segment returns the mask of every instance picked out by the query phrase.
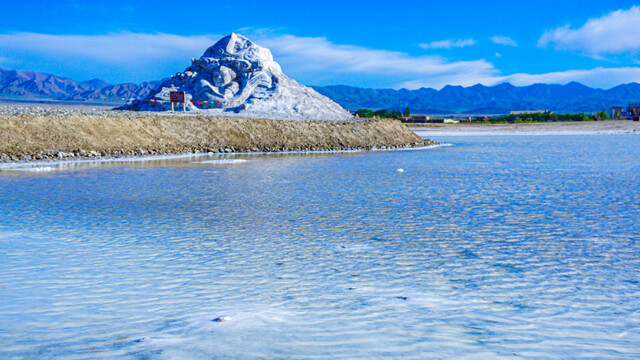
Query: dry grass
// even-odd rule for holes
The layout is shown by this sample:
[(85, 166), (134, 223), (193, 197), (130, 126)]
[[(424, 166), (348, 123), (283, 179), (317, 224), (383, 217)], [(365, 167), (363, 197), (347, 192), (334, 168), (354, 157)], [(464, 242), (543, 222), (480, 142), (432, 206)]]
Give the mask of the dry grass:
[(103, 154), (136, 152), (140, 149), (150, 152), (177, 153), (195, 151), (215, 151), (226, 148), (235, 151), (278, 151), (286, 149), (311, 150), (344, 149), (357, 149), (386, 146), (391, 147), (418, 146), (424, 144), (424, 140), (399, 122), (387, 120), (346, 123), (284, 121), (261, 119), (231, 118), (196, 116), (157, 116), (130, 118), (115, 116), (71, 115), (65, 118), (24, 114), (20, 115), (0, 115), (0, 152), (11, 156), (69, 152), (81, 149), (85, 151), (95, 151)]

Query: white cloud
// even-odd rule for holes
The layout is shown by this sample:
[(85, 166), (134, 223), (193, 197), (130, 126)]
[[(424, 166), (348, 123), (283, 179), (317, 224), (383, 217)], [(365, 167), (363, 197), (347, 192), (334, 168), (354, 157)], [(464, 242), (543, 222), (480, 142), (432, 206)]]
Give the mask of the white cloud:
[[(570, 70), (558, 72), (553, 72), (538, 74), (534, 74), (520, 73), (502, 76), (490, 76), (483, 79), (479, 78), (475, 83), (480, 83), (489, 86), (507, 82), (517, 86), (525, 86), (537, 83), (558, 84), (564, 84), (575, 81), (591, 87), (607, 89), (618, 85), (632, 82), (636, 82), (640, 83), (640, 67), (603, 68), (598, 67), (593, 69)], [(399, 84), (398, 87), (417, 88), (430, 85), (430, 79), (418, 79)], [(460, 84), (455, 81), (450, 84)]]
[[(469, 85), (474, 79), (486, 77), (497, 72), (491, 63), (484, 60), (466, 61), (450, 61), (437, 56), (412, 56), (401, 52), (373, 49), (350, 45), (335, 44), (324, 38), (274, 34), (267, 31), (255, 31), (248, 35), (255, 42), (270, 49), (286, 73), (308, 84), (317, 84), (317, 79), (325, 79), (324, 83), (344, 83), (341, 79), (350, 76), (365, 76), (376, 77), (383, 86), (393, 86), (396, 82), (418, 77), (432, 79), (431, 86), (445, 86), (450, 79), (458, 79)], [(91, 67), (84, 72), (93, 71), (93, 75), (82, 75), (86, 78), (101, 76), (98, 72), (101, 66), (121, 67), (125, 76), (133, 74), (144, 79), (163, 78), (176, 72), (166, 73), (167, 63), (181, 64), (188, 63), (189, 57), (198, 57), (221, 37), (216, 35), (198, 36), (184, 36), (168, 34), (146, 34), (123, 32), (103, 35), (56, 35), (28, 33), (0, 34), (0, 48), (25, 59), (38, 57), (46, 60), (53, 72), (60, 68), (68, 69), (81, 63)], [(73, 73), (59, 74), (64, 76), (77, 77)], [(140, 81), (130, 78), (117, 81)], [(52, 67), (56, 62), (65, 66)], [(25, 61), (26, 66), (34, 66)], [(156, 71), (166, 71), (152, 75)]]
[(476, 45), (474, 39), (456, 39), (458, 40), (451, 39), (446, 40), (435, 41), (428, 43), (422, 43), (418, 45), (424, 49), (444, 49), (459, 48)]
[(640, 67), (632, 67), (606, 68), (598, 67), (593, 69), (573, 70), (540, 74), (526, 74), (524, 73), (514, 74), (502, 77), (502, 82), (510, 82), (515, 85), (519, 86), (528, 85), (535, 83), (542, 83), (565, 84), (569, 82), (575, 81), (591, 87), (604, 88), (610, 88), (620, 84), (635, 82), (640, 82)]
[[(401, 52), (332, 43), (325, 38), (292, 36), (257, 31), (248, 35), (257, 43), (270, 49), (286, 74), (306, 84), (347, 84), (358, 86), (388, 87), (413, 89), (423, 87), (441, 88), (447, 84), (469, 86), (479, 83), (493, 85), (503, 82), (511, 82), (515, 85), (527, 85), (539, 82), (546, 83), (563, 83), (578, 81), (590, 86), (605, 88), (628, 82), (640, 82), (640, 67), (600, 68), (537, 74), (521, 73), (503, 76), (492, 63), (485, 60), (463, 61), (451, 61), (438, 56), (414, 56)], [(21, 64), (21, 70), (33, 70), (52, 73), (80, 80), (104, 76), (108, 67), (115, 76), (105, 79), (114, 82), (135, 82), (166, 77), (184, 69), (189, 62), (189, 57), (198, 57), (222, 36), (217, 35), (185, 36), (166, 34), (143, 34), (123, 32), (103, 35), (53, 35), (28, 33), (0, 34), (0, 46), (5, 63)]]
[(503, 36), (494, 36), (490, 38), (490, 39), (493, 43), (501, 45), (516, 47), (517, 45), (516, 41), (515, 41), (509, 37)]
[(566, 50), (577, 50), (598, 58), (603, 54), (615, 54), (628, 52), (635, 53), (640, 50), (640, 7), (634, 6), (628, 10), (618, 10), (598, 18), (589, 19), (584, 25), (577, 29), (572, 29), (567, 25), (545, 32), (538, 42), (538, 46), (543, 47), (551, 45), (557, 49)]
[(336, 73), (348, 73), (378, 75), (386, 75), (391, 79), (395, 78), (428, 77), (432, 78), (435, 86), (446, 84), (446, 78), (470, 77), (483, 77), (496, 72), (492, 64), (483, 60), (450, 62), (442, 58), (434, 56), (423, 56), (415, 57), (404, 53), (385, 50), (379, 50), (349, 45), (334, 44), (323, 38), (298, 37), (289, 35), (279, 37), (260, 39), (257, 42), (271, 49), (277, 61), (284, 62), (283, 69), (295, 68), (294, 72), (307, 71), (326, 71)]
[(53, 35), (33, 33), (0, 34), (0, 47), (14, 51), (38, 54), (53, 57), (80, 57), (99, 61), (103, 63), (122, 64), (142, 63), (156, 59), (172, 59), (190, 54), (194, 57), (212, 44), (213, 39), (220, 38), (216, 35), (206, 36), (182, 36), (162, 33), (148, 34), (122, 32), (103, 35)]

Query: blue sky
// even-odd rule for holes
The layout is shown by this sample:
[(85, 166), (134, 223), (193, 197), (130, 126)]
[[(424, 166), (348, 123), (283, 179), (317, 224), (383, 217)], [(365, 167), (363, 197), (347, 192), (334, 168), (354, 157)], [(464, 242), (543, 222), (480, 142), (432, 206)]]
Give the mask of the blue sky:
[(260, 45), (268, 47), (287, 75), (307, 85), (345, 84), (354, 86), (380, 88), (440, 88), (447, 84), (469, 86), (479, 83), (491, 86), (505, 81), (520, 85), (577, 81), (593, 87), (608, 88), (624, 83), (640, 81), (640, 2), (622, 1), (484, 1), (339, 1), (327, 0), (310, 2), (281, 0), (232, 2), (120, 1), (26, 1), (3, 2), (0, 17), (0, 68), (45, 72), (81, 80), (100, 78), (113, 83), (156, 80), (181, 71), (221, 37), (232, 32), (243, 34)]

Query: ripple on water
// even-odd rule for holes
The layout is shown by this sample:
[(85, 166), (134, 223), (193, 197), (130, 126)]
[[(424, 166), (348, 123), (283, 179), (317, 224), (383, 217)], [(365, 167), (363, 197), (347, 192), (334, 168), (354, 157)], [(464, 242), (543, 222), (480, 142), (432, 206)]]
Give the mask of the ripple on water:
[(43, 175), (0, 172), (1, 214), (0, 235), (0, 358), (6, 358), (149, 358), (275, 358), (279, 357), (360, 358), (373, 357), (434, 358), (640, 358), (640, 285), (639, 213), (640, 147), (636, 138), (620, 137), (507, 137), (442, 139), (457, 145), (414, 151), (256, 157), (238, 166), (208, 166), (189, 158), (143, 163), (106, 164)]

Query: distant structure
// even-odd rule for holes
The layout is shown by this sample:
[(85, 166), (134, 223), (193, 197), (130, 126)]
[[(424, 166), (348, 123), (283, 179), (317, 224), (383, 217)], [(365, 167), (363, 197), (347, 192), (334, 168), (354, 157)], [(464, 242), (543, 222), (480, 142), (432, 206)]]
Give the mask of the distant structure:
[(414, 123), (425, 123), (430, 122), (431, 118), (430, 116), (420, 115), (413, 115), (409, 116), (404, 116), (400, 117), (401, 122)]
[(610, 117), (613, 118), (613, 119), (622, 117), (623, 113), (625, 113), (625, 108), (621, 106), (614, 106), (612, 107), (611, 108), (611, 112)]
[(400, 117), (399, 120), (404, 123), (449, 123), (456, 124), (460, 122), (460, 121), (450, 118), (446, 118), (434, 117), (422, 115), (414, 115), (412, 116), (408, 116)]
[(511, 110), (510, 115), (516, 115), (535, 114), (551, 114), (553, 113), (548, 110), (522, 110), (518, 111), (512, 111)]
[(640, 116), (640, 102), (629, 102), (626, 108), (622, 106), (611, 106), (611, 117), (615, 119), (632, 119)]

